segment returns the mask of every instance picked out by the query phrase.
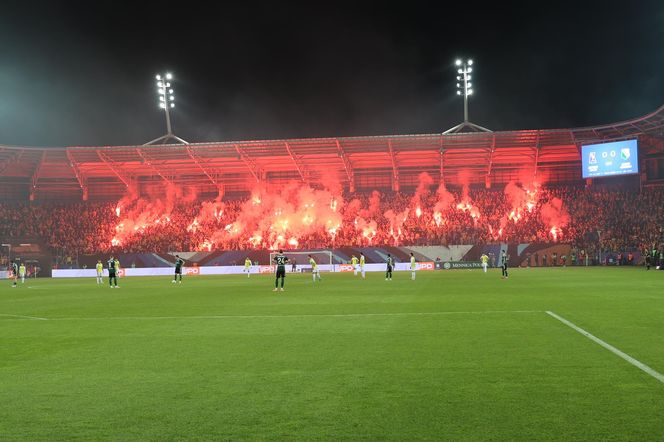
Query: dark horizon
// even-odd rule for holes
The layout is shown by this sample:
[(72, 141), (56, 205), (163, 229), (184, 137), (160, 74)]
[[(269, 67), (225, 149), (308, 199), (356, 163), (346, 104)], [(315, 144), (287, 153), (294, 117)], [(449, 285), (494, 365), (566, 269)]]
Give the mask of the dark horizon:
[(238, 6), (158, 12), (154, 5), (125, 6), (110, 2), (92, 6), (51, 3), (38, 7), (27, 3), (5, 7), (0, 18), (0, 38), (6, 44), (0, 62), (0, 145), (51, 146), (142, 144), (165, 133), (163, 114), (157, 107), (154, 74), (168, 70), (173, 73), (176, 104), (172, 117), (175, 134), (191, 142), (429, 133), (439, 133), (463, 121), (463, 105), (455, 90), (455, 58), (474, 58), (474, 94), (470, 101), (470, 120), (493, 130), (561, 128), (606, 124), (642, 116), (664, 105), (664, 3), (646, 1), (633, 4), (584, 3), (536, 10), (526, 2), (472, 11), (466, 20), (452, 11), (413, 7), (406, 11), (334, 10), (320, 14), (303, 7), (252, 10)]

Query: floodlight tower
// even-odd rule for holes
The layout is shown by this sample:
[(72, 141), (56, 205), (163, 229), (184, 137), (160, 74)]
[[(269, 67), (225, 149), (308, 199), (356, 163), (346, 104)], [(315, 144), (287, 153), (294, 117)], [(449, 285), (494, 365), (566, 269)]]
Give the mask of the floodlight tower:
[(167, 72), (163, 75), (159, 74), (155, 75), (159, 107), (164, 110), (167, 132), (166, 134), (147, 143), (144, 145), (149, 145), (161, 142), (165, 142), (170, 139), (175, 140), (183, 144), (189, 144), (188, 142), (173, 134), (170, 118), (170, 110), (175, 108), (175, 104), (174, 91), (171, 85), (172, 74)]
[(454, 62), (457, 69), (456, 83), (458, 96), (463, 96), (464, 102), (464, 122), (444, 132), (446, 134), (460, 132), (467, 127), (471, 131), (478, 131), (491, 132), (490, 130), (470, 122), (468, 116), (468, 97), (473, 94), (471, 79), (473, 60), (471, 59), (466, 60), (458, 59)]

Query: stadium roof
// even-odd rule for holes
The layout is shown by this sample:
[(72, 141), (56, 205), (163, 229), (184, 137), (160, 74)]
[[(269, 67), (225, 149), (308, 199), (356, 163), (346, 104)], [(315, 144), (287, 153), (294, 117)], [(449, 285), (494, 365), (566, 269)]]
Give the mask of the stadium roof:
[(225, 142), (150, 146), (82, 146), (38, 148), (10, 146), (0, 146), (0, 194), (3, 199), (27, 199), (80, 198), (84, 195), (91, 199), (118, 197), (125, 194), (128, 187), (135, 186), (139, 191), (146, 186), (168, 184), (196, 186), (201, 192), (216, 192), (221, 186), (226, 193), (247, 192), (258, 182), (278, 184), (296, 179), (316, 184), (325, 176), (337, 177), (344, 187), (358, 190), (407, 187), (417, 185), (417, 175), (424, 171), (453, 185), (457, 183), (457, 173), (467, 170), (473, 183), (504, 183), (516, 177), (520, 170), (533, 168), (546, 174), (550, 182), (568, 182), (581, 180), (580, 145), (634, 138), (640, 139), (640, 161), (664, 159), (664, 105), (647, 116), (612, 124), (582, 128), (459, 133)]

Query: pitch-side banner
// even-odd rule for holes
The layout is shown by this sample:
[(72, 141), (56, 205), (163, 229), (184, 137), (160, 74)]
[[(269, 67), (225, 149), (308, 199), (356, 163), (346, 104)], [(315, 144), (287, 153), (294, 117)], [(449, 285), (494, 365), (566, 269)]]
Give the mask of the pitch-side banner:
[[(435, 268), (434, 262), (417, 262), (416, 265), (416, 270), (423, 271), (434, 270)], [(395, 271), (411, 271), (411, 266), (409, 262), (404, 262), (400, 263), (395, 263)], [(385, 264), (383, 264), (383, 270), (385, 270)]]
[[(128, 268), (119, 270), (118, 275), (120, 278), (128, 276), (157, 276), (174, 275), (174, 268), (162, 267), (154, 267), (152, 268)], [(96, 277), (96, 269), (53, 269), (52, 273), (52, 277), (57, 278), (68, 278), (87, 277), (92, 278)], [(183, 268), (183, 275), (188, 275), (193, 276), (201, 274), (201, 268), (195, 267)], [(108, 277), (108, 272), (106, 269), (102, 272), (104, 277)]]
[(445, 262), (436, 262), (435, 268), (439, 270), (462, 269), (469, 269), (482, 268), (482, 263), (479, 261), (447, 261)]
[[(353, 272), (353, 267), (349, 264), (337, 264), (331, 265), (322, 264), (317, 267), (322, 272)], [(263, 266), (255, 266), (252, 268), (257, 268), (257, 272), (263, 274), (270, 274), (276, 272), (276, 266), (272, 265), (267, 265)], [(370, 272), (385, 271), (385, 264), (365, 264), (365, 272)], [(300, 273), (302, 272), (311, 273), (311, 265), (298, 265), (295, 273)], [(291, 266), (287, 264), (286, 269), (287, 273), (291, 273)]]
[[(205, 275), (242, 274), (246, 271), (244, 266), (203, 266), (201, 267), (187, 267), (183, 268), (183, 275), (192, 276)], [(120, 269), (118, 277), (148, 276), (166, 276), (174, 274), (174, 268), (170, 267), (154, 267), (150, 268), (132, 268)], [(96, 269), (54, 269), (52, 272), (52, 277), (57, 278), (96, 278)], [(323, 272), (352, 272), (353, 268), (350, 264), (330, 265), (323, 265), (318, 266), (319, 270)], [(249, 270), (251, 274), (273, 274), (276, 270), (275, 266), (252, 266)], [(386, 269), (386, 264), (382, 263), (365, 264), (365, 272), (384, 272)], [(418, 271), (434, 270), (435, 266), (433, 262), (419, 262), (417, 266)], [(395, 271), (410, 271), (410, 263), (395, 263)], [(311, 266), (298, 266), (296, 273), (311, 271)], [(108, 271), (104, 268), (103, 276), (108, 277)], [(289, 274), (292, 266), (286, 266), (287, 271)]]

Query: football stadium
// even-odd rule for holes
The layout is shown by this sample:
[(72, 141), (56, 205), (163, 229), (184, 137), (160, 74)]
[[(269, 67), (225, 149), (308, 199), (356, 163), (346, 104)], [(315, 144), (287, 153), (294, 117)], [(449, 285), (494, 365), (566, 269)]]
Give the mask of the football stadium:
[[(46, 148), (2, 147), (2, 262), (7, 279), (0, 300), (5, 404), (0, 434), (30, 440), (47, 438), (166, 438), (429, 439), (536, 439), (545, 434), (566, 439), (649, 439), (661, 434), (664, 403), (664, 348), (661, 344), (664, 208), (664, 107), (631, 121), (588, 128), (165, 145)], [(619, 157), (632, 167), (617, 186), (609, 168), (605, 177), (588, 176), (584, 167)], [(287, 258), (285, 291), (273, 292), (280, 248)], [(23, 267), (13, 291), (11, 262)]]
[(178, 73), (165, 70), (151, 79), (166, 129), (165, 135), (142, 145), (0, 146), (0, 440), (664, 440), (664, 106), (629, 119), (583, 127), (494, 130), (472, 123), (468, 116), (472, 68), (482, 69), (482, 59), (452, 59), (457, 80), (457, 105), (464, 103), (463, 123), (434, 133), (189, 142), (177, 135), (171, 123), (187, 112), (175, 113)]

